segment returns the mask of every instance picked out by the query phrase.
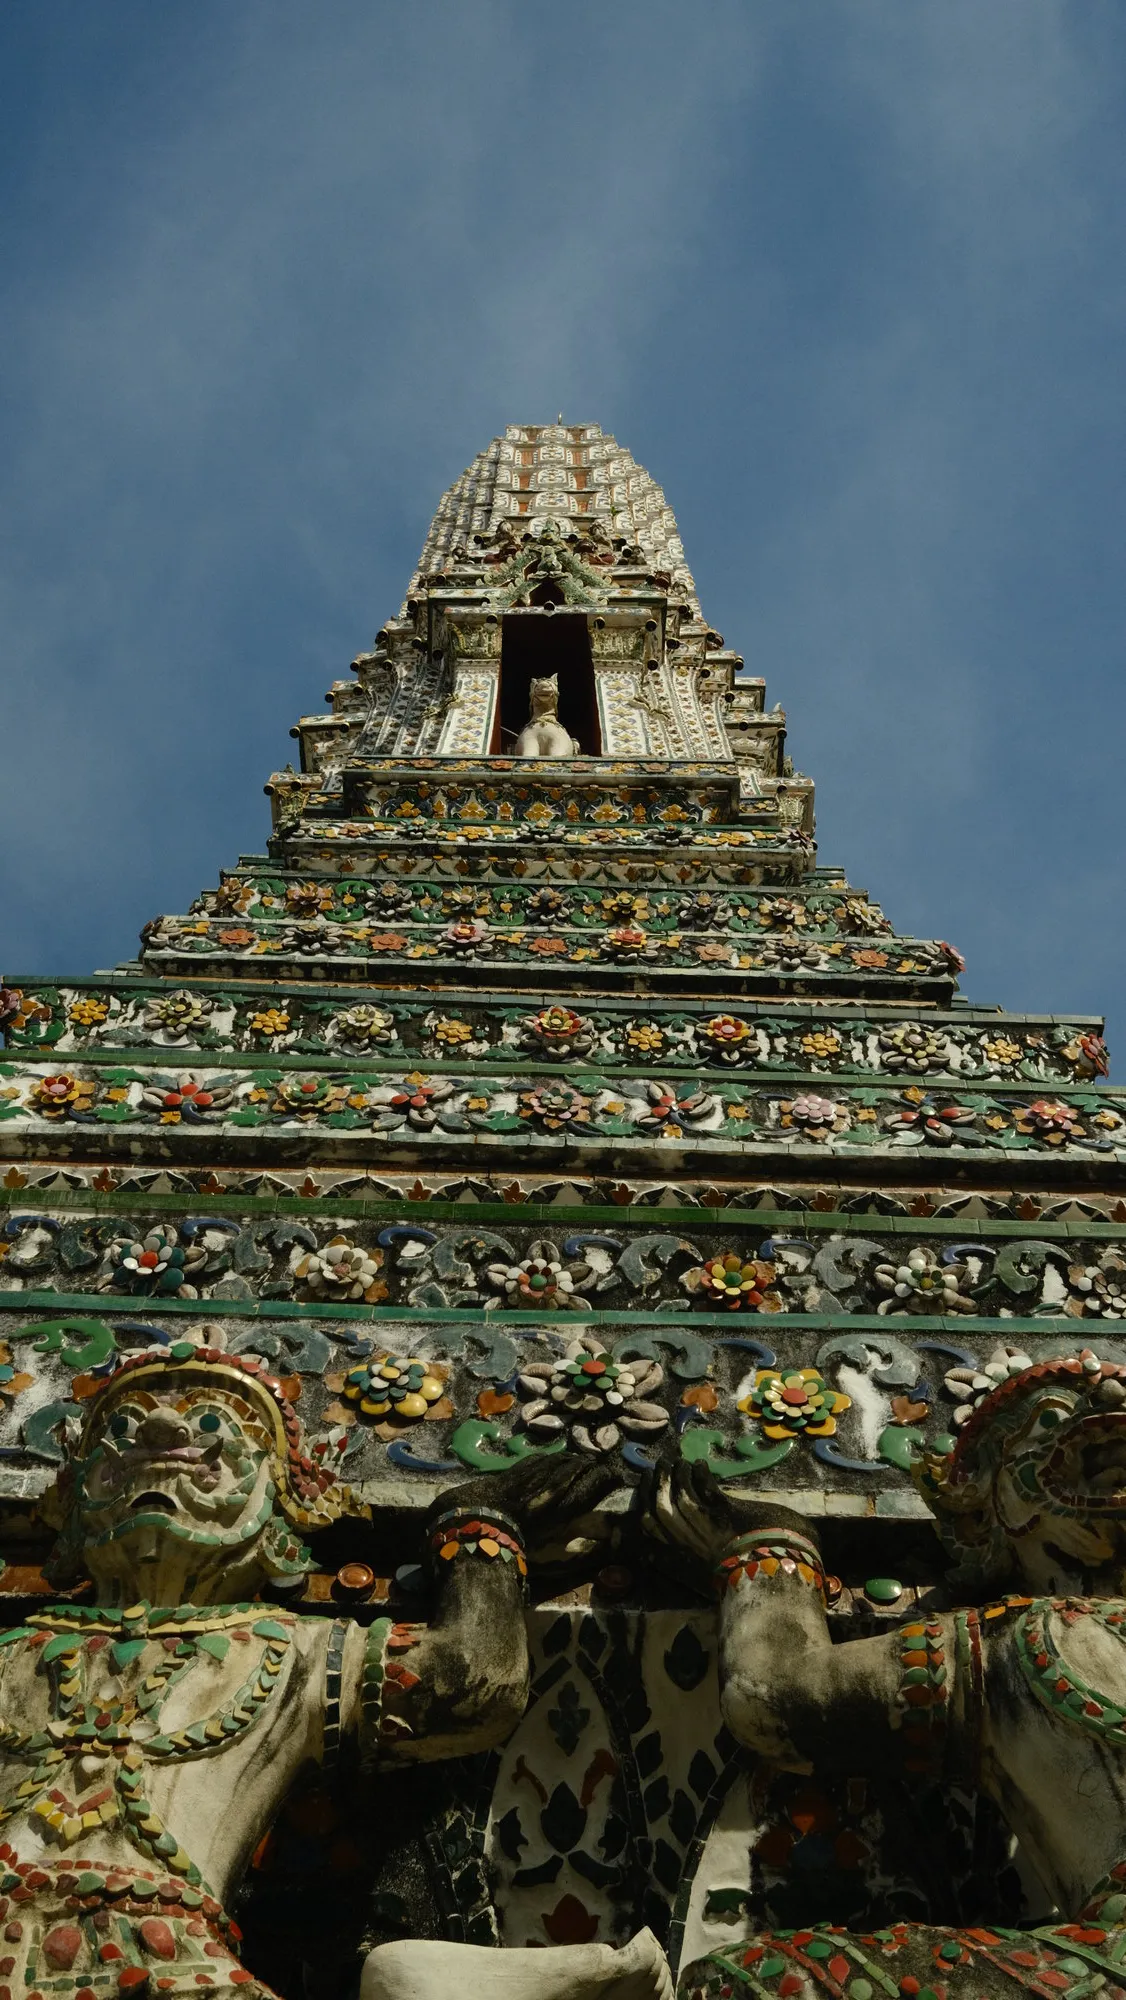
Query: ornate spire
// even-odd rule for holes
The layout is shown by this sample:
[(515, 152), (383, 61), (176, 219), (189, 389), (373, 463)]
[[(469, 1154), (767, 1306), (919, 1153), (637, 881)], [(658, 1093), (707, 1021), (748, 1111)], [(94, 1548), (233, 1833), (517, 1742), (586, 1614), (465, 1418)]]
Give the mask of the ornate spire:
[(596, 426), (558, 424), (542, 426), (511, 425), (485, 449), (443, 495), (429, 529), (411, 589), (413, 595), (425, 576), (482, 541), (489, 542), (504, 525), (518, 522), (537, 533), (547, 521), (565, 523), (571, 530), (597, 525), (611, 537), (637, 545), (647, 565), (667, 571), (676, 590), (697, 617), (701, 614), (674, 516), (661, 488), (616, 439)]
[(743, 673), (743, 661), (703, 619), (671, 509), (659, 487), (622, 446), (595, 426), (510, 426), (443, 495), (401, 609), (351, 665), (359, 685), (338, 680), (329, 692), (333, 714), (301, 718), (302, 777), (279, 773), (271, 783), (280, 818), (289, 821), (312, 790), (336, 788), (358, 766), (419, 756), (482, 759), (512, 754), (529, 716), (532, 680), (556, 679), (560, 728), (578, 758), (698, 761), (729, 766), (742, 802), (763, 799), (791, 832), (812, 835), (812, 784), (783, 768), (784, 714), (764, 707), (764, 683)]

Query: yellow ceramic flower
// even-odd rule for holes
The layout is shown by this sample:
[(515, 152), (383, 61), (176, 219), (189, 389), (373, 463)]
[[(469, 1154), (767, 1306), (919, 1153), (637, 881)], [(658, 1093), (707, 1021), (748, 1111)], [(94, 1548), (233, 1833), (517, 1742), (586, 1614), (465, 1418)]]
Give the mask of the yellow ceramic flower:
[(992, 1062), (1004, 1065), (1013, 1065), (1021, 1059), (1023, 1050), (1020, 1044), (1007, 1038), (999, 1037), (985, 1042), (985, 1053)]
[(287, 1033), (290, 1027), (290, 1016), (285, 1009), (269, 1007), (254, 1013), (250, 1018), (249, 1025), (252, 1032), (263, 1035), (274, 1036)]
[(840, 1052), (842, 1044), (839, 1036), (830, 1031), (812, 1031), (802, 1037), (800, 1045), (803, 1053), (811, 1057), (824, 1059)]
[(75, 1001), (70, 1008), (68, 1018), (72, 1026), (84, 1029), (99, 1025), (107, 1019), (109, 1010), (107, 1001), (94, 997), (84, 997)]
[(452, 1046), (463, 1044), (471, 1040), (474, 1032), (470, 1023), (456, 1018), (442, 1018), (436, 1023), (435, 1036), (439, 1042)]

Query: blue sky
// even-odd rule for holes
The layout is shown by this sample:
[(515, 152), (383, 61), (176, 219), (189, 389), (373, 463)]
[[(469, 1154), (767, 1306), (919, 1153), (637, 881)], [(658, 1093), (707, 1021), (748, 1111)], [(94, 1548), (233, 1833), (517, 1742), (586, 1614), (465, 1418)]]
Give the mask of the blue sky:
[(287, 733), (397, 606), (438, 493), (507, 421), (597, 421), (661, 480), (677, 515), (707, 614), (788, 709), (794, 762), (817, 778), (821, 852), (882, 900), (898, 927), (961, 946), (969, 997), (1044, 1012), (1122, 1013), (1125, 707), (1123, 626), (1126, 10), (1109, 0), (616, 0), (616, 5), (260, 0), (154, 7), (149, 0), (58, 0), (0, 12), (0, 670), (5, 753), (0, 801), (5, 968), (71, 974), (130, 957), (143, 920), (176, 909), (267, 834), (263, 780), (295, 751)]

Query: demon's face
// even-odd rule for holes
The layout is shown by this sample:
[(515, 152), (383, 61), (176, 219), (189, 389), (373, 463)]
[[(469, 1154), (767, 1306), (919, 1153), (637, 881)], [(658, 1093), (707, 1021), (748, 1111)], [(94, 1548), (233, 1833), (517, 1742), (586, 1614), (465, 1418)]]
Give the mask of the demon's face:
[(1076, 1359), (1046, 1362), (1027, 1369), (980, 1402), (935, 1486), (938, 1520), (964, 1560), (974, 1560), (990, 1581), (1014, 1572), (1037, 1589), (1087, 1589), (1097, 1571), (1101, 1588), (1108, 1588), (1108, 1574), (1126, 1570), (1126, 1370), (1088, 1353)]
[(228, 1391), (206, 1385), (156, 1390), (128, 1389), (101, 1409), (85, 1444), (81, 1507), (87, 1534), (93, 1541), (128, 1538), (143, 1530), (184, 1538), (216, 1531), (233, 1534), (260, 1514), (269, 1481), (269, 1448), (243, 1402)]
[(154, 1602), (209, 1601), (251, 1594), (268, 1578), (304, 1569), (306, 1552), (283, 1519), (286, 1441), (283, 1420), (263, 1385), (238, 1380), (228, 1368), (189, 1363), (128, 1370), (101, 1391), (74, 1443), (61, 1487), (61, 1569), (79, 1562), (94, 1578), (100, 1595), (127, 1602), (142, 1595)]

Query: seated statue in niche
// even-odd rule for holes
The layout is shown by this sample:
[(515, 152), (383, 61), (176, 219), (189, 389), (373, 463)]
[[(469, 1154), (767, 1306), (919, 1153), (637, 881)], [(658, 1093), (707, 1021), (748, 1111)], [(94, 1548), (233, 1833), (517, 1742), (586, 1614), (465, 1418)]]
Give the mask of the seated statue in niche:
[(977, 1607), (929, 1613), (880, 1636), (832, 1643), (825, 1613), (824, 1579), (815, 1529), (789, 1510), (731, 1496), (701, 1464), (662, 1474), (650, 1510), (648, 1528), (668, 1558), (712, 1570), (719, 1594), (721, 1699), (726, 1723), (739, 1741), (782, 1770), (882, 1774), (896, 1770), (922, 1794), (945, 1783), (979, 1788), (996, 1803), (1060, 1916), (1016, 1930), (999, 1925), (962, 1928), (902, 1923), (866, 1934), (825, 1925), (811, 1909), (807, 1929), (753, 1934), (682, 1969), (677, 1991), (687, 2000), (739, 1994), (801, 1996), (935, 1995), (942, 2000), (1029, 1991), (1042, 1996), (1126, 1992), (1126, 1369), (1087, 1355), (1026, 1367), (980, 1401), (948, 1457), (927, 1459), (918, 1482), (955, 1557), (949, 1595), (978, 1597)]
[(518, 758), (552, 759), (571, 758), (581, 753), (581, 746), (560, 723), (558, 716), (558, 675), (533, 679), (530, 684), (530, 718), (517, 737), (513, 755)]
[[(5, 1924), (0, 1999), (219, 1994), (264, 1990), (239, 1960), (239, 1931), (227, 1912), (232, 1891), (298, 1773), (355, 1750), (367, 1772), (477, 1752), (499, 1744), (521, 1716), (527, 1696), (524, 1575), (543, 1560), (564, 1571), (590, 1549), (589, 1518), (607, 1475), (572, 1459), (538, 1460), (452, 1490), (435, 1503), (429, 1528), (437, 1595), (429, 1625), (299, 1616), (260, 1598), (265, 1587), (297, 1583), (312, 1563), (303, 1538), (352, 1507), (329, 1461), (306, 1455), (299, 1420), (282, 1387), (259, 1361), (184, 1342), (129, 1358), (88, 1399), (45, 1513), (60, 1531), (48, 1576), (58, 1587), (92, 1578), (93, 1598), (40, 1610), (0, 1636), (0, 1919)], [(543, 1991), (660, 1993), (659, 1982), (637, 1987), (638, 1968), (660, 1957), (642, 1938), (624, 1952), (579, 1953), (569, 1985)], [(365, 1989), (371, 1996), (415, 1994), (427, 1985), (426, 1945), (390, 1946), (384, 1979), (378, 1951), (368, 1960)], [(477, 1963), (500, 1957), (463, 1947), (462, 2000), (494, 1990)]]

